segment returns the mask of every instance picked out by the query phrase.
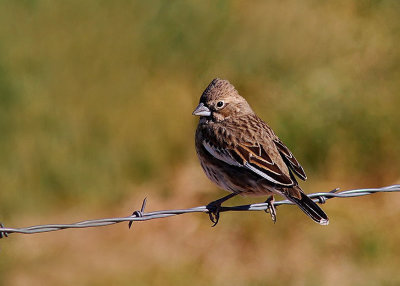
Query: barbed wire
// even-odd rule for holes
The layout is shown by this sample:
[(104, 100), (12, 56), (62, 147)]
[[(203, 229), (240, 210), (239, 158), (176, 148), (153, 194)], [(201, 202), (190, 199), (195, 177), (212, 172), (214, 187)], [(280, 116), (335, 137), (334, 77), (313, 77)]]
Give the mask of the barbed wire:
[[(32, 234), (55, 231), (74, 228), (85, 228), (106, 226), (123, 222), (129, 222), (129, 228), (133, 222), (163, 218), (190, 213), (209, 213), (207, 206), (202, 206), (185, 209), (167, 210), (148, 212), (144, 212), (147, 200), (145, 197), (140, 211), (135, 211), (131, 216), (123, 217), (97, 219), (93, 220), (88, 220), (70, 224), (55, 224), (39, 225), (21, 228), (9, 228), (0, 223), (0, 238), (5, 237), (12, 233), (27, 234)], [(384, 192), (400, 192), (400, 185), (393, 185), (385, 187), (379, 188), (357, 189), (338, 192), (339, 188), (333, 190), (329, 192), (322, 192), (307, 195), (315, 202), (322, 204), (326, 202), (326, 200), (334, 198), (348, 198), (357, 197)], [(255, 204), (232, 206), (222, 206), (219, 211), (221, 212), (234, 211), (264, 211), (268, 209), (268, 203), (257, 203)], [(287, 200), (273, 202), (275, 207), (282, 205), (293, 205), (293, 203)]]

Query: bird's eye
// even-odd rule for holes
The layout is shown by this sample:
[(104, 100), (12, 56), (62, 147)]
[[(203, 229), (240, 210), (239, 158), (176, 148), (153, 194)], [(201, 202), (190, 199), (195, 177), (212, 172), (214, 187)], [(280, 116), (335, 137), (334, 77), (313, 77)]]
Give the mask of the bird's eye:
[(216, 106), (219, 108), (223, 107), (224, 106), (224, 102), (223, 101), (219, 101), (219, 103), (218, 101)]

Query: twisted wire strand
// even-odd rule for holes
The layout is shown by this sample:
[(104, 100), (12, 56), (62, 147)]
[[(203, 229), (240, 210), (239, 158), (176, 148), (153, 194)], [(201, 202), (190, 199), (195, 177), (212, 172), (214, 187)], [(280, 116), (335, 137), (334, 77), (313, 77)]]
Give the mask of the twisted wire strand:
[[(12, 233), (27, 234), (32, 234), (55, 231), (73, 228), (81, 228), (98, 227), (110, 225), (123, 222), (129, 222), (129, 228), (134, 221), (143, 221), (168, 217), (190, 213), (207, 213), (208, 209), (207, 206), (202, 206), (185, 209), (167, 210), (148, 212), (144, 212), (147, 200), (145, 197), (140, 211), (135, 211), (131, 216), (123, 217), (97, 219), (93, 220), (88, 220), (70, 224), (55, 224), (39, 225), (21, 228), (9, 228), (0, 223), (0, 238), (5, 237)], [(308, 194), (308, 196), (318, 203), (322, 204), (326, 202), (326, 200), (334, 198), (348, 198), (364, 196), (384, 192), (400, 192), (400, 185), (393, 185), (385, 187), (379, 188), (357, 189), (338, 192), (339, 189), (335, 189), (329, 192), (323, 192)], [(220, 212), (235, 211), (264, 211), (268, 209), (268, 203), (257, 203), (255, 204), (221, 207)], [(288, 205), (293, 205), (293, 203), (288, 200), (275, 201), (273, 206)]]

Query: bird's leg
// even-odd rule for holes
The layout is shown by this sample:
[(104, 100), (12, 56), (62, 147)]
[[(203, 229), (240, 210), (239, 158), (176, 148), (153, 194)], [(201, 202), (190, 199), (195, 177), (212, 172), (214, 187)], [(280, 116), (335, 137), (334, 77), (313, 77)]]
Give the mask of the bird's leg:
[(208, 209), (209, 218), (214, 224), (211, 226), (214, 227), (218, 223), (220, 215), (219, 215), (221, 207), (221, 204), (231, 198), (237, 195), (238, 194), (232, 193), (219, 199), (211, 202), (205, 207)]
[(271, 196), (264, 202), (268, 204), (268, 209), (264, 211), (267, 213), (270, 213), (272, 219), (275, 224), (276, 222), (276, 210), (274, 204), (274, 198), (272, 194)]

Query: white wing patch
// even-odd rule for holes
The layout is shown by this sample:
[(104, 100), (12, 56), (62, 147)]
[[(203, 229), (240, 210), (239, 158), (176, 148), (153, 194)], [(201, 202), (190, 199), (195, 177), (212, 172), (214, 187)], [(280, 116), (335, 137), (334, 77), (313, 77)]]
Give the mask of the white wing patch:
[(235, 160), (228, 152), (227, 150), (217, 148), (211, 145), (207, 142), (204, 139), (203, 144), (203, 145), (208, 152), (217, 159), (222, 161), (230, 165), (243, 167), (243, 165), (242, 165)]
[(289, 184), (283, 184), (283, 183), (276, 180), (266, 174), (266, 173), (261, 171), (254, 167), (250, 164), (247, 161), (245, 164), (245, 168), (246, 167), (255, 173), (259, 175), (265, 179), (267, 179), (269, 181), (279, 185), (289, 186), (293, 185), (293, 183)]

